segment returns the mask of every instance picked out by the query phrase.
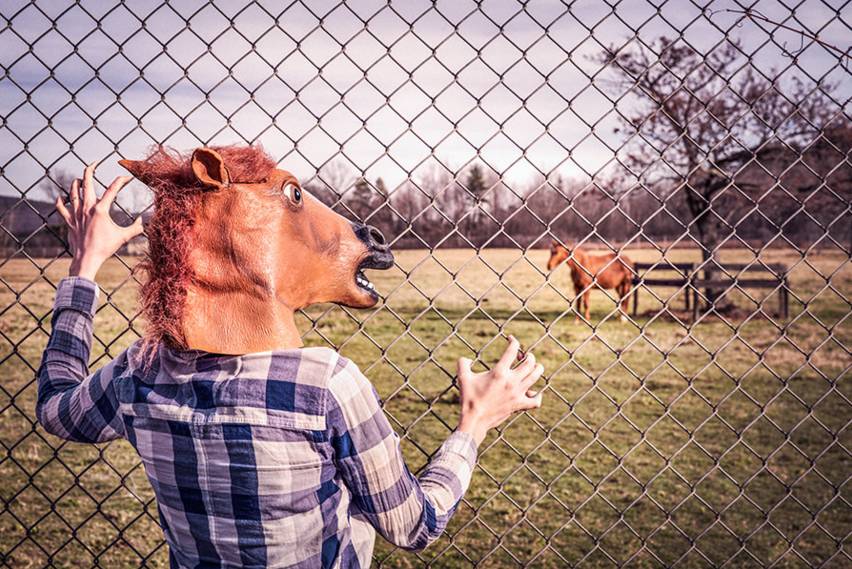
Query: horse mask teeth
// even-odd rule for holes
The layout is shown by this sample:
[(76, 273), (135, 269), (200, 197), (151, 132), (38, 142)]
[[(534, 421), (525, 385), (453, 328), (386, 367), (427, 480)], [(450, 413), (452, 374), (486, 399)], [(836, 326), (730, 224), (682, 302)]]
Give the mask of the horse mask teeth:
[(369, 281), (362, 271), (359, 269), (356, 275), (355, 279), (357, 284), (361, 287), (369, 290), (370, 291), (374, 291), (374, 287), (373, 283)]

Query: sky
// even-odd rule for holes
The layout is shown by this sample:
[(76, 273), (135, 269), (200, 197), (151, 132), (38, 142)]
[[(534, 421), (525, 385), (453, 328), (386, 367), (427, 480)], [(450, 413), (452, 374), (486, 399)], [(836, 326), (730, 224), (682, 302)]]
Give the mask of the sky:
[[(659, 9), (645, 0), (625, 0), (613, 7), (601, 0), (560, 1), (406, 1), (298, 2), (230, 0), (226, 2), (128, 0), (124, 2), (51, 0), (42, 2), (0, 1), (0, 169), (0, 194), (43, 198), (39, 185), (48, 170), (80, 171), (86, 162), (103, 160), (97, 176), (103, 184), (124, 173), (116, 163), (119, 158), (141, 158), (154, 143), (185, 150), (208, 144), (260, 143), (286, 168), (306, 182), (331, 161), (371, 180), (382, 176), (390, 190), (439, 166), (455, 172), (477, 159), (496, 170), (507, 183), (522, 186), (534, 176), (584, 177), (604, 169), (624, 140), (616, 111), (629, 112), (633, 101), (607, 88), (607, 72), (595, 58), (605, 46), (680, 36), (701, 53), (710, 50), (728, 35), (739, 40), (757, 69), (771, 76), (794, 63), (783, 50), (801, 50), (791, 70), (781, 73), (782, 82), (795, 73), (808, 81), (833, 80), (848, 119), (852, 79), (831, 51), (771, 24), (746, 20), (737, 12), (751, 6), (769, 19), (819, 35), (822, 40), (845, 50), (850, 47), (852, 9), (840, 1), (807, 0), (794, 9), (773, 1), (665, 1)], [(138, 185), (121, 198), (126, 209), (141, 210), (151, 197)]]

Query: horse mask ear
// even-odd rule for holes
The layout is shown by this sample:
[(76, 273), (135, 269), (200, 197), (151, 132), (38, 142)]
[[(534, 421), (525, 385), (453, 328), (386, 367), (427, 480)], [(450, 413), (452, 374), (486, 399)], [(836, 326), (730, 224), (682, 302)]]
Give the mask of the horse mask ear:
[(147, 177), (145, 174), (145, 161), (122, 159), (117, 162), (136, 178), (144, 183), (148, 183)]
[(192, 170), (199, 182), (212, 189), (222, 189), (228, 187), (231, 182), (229, 173), (220, 154), (214, 150), (206, 147), (196, 149), (193, 153), (191, 161)]
[[(229, 186), (231, 182), (229, 173), (220, 154), (214, 150), (206, 147), (194, 150), (191, 160), (191, 166), (196, 179), (207, 188), (214, 189), (221, 189)], [(153, 181), (146, 161), (131, 160), (121, 159), (118, 163), (127, 170), (135, 177), (144, 183), (149, 184)]]

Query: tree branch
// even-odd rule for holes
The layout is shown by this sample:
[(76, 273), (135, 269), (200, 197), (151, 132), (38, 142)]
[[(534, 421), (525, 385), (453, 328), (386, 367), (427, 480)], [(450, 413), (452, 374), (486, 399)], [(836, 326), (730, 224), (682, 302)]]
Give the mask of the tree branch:
[[(767, 17), (759, 11), (754, 9), (749, 8), (740, 10), (736, 9), (724, 9), (722, 11), (741, 15), (754, 20), (759, 20), (785, 30), (798, 34), (800, 37), (808, 39), (829, 51), (833, 52), (842, 62), (845, 59), (848, 63), (852, 58), (852, 45), (844, 51), (838, 47), (822, 40), (816, 35), (804, 30), (795, 28), (773, 20)], [(795, 59), (805, 49), (802, 47), (794, 53), (788, 51), (785, 43), (782, 47), (788, 56)]]

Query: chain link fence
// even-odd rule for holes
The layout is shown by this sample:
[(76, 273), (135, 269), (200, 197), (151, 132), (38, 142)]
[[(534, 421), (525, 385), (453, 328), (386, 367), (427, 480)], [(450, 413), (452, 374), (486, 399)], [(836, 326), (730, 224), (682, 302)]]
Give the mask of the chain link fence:
[[(231, 1), (7, 2), (0, 4), (0, 118), (0, 284), (0, 480), (0, 559), (5, 567), (164, 567), (168, 563), (152, 494), (134, 451), (122, 441), (98, 447), (65, 443), (45, 434), (35, 422), (35, 372), (48, 335), (52, 292), (69, 261), (59, 216), (51, 204), (87, 162), (101, 159), (100, 182), (120, 174), (117, 158), (138, 158), (158, 142), (184, 150), (207, 144), (262, 143), (318, 197), (342, 213), (381, 227), (396, 249), (397, 267), (374, 277), (385, 303), (371, 312), (316, 306), (299, 316), (306, 343), (331, 345), (356, 361), (375, 383), (413, 469), (421, 467), (451, 429), (458, 410), (453, 361), (464, 354), (488, 366), (511, 332), (547, 366), (544, 407), (518, 416), (485, 441), (472, 485), (444, 538), (420, 554), (376, 544), (377, 566), (706, 567), (849, 567), (852, 514), (850, 503), (852, 224), (850, 13), (848, 1), (679, 2), (308, 2)], [(95, 365), (100, 365), (139, 338), (135, 268), (145, 247), (140, 242), (113, 259), (103, 275), (104, 299), (96, 320)], [(121, 196), (114, 214), (119, 224), (146, 210), (151, 198), (140, 185)], [(623, 288), (599, 288), (624, 266)]]

